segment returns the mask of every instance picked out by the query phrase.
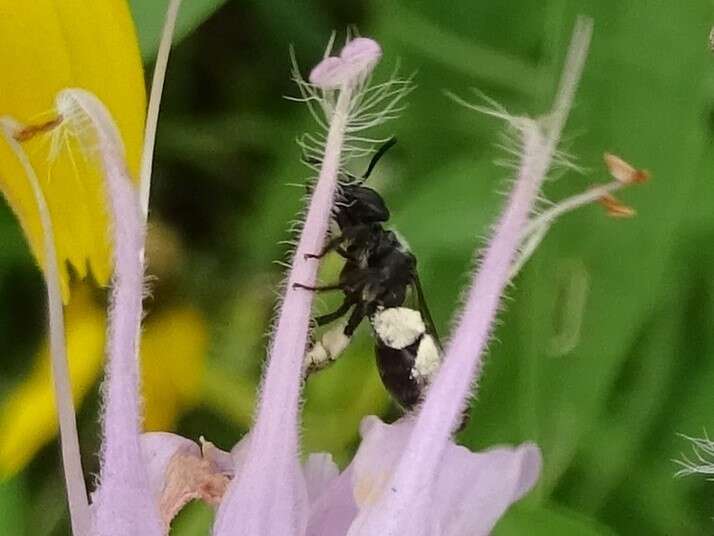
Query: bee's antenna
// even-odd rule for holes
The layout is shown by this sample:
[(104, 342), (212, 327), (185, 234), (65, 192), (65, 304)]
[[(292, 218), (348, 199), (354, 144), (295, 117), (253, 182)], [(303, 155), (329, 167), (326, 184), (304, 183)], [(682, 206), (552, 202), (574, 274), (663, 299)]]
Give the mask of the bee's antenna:
[(393, 146), (397, 143), (397, 138), (394, 136), (392, 136), (376, 151), (371, 160), (365, 172), (362, 177), (362, 181), (360, 182), (365, 182), (369, 177), (378, 162), (385, 153)]

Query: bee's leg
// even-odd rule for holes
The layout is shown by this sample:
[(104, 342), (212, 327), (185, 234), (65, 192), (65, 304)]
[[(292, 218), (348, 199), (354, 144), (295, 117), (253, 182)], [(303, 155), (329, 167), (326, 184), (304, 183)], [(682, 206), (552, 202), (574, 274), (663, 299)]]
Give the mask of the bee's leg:
[(304, 255), (305, 259), (315, 258), (316, 259), (320, 259), (327, 255), (331, 251), (335, 250), (339, 253), (341, 249), (340, 246), (344, 240), (344, 237), (341, 235), (332, 238), (328, 241), (320, 252), (316, 254), (309, 253)]
[(470, 407), (466, 407), (462, 412), (462, 414), (461, 421), (459, 426), (454, 433), (458, 433), (464, 430), (468, 424), (470, 420)]
[(325, 314), (315, 318), (315, 321), (318, 326), (322, 326), (330, 323), (338, 319), (344, 315), (352, 307), (353, 303), (351, 300), (345, 299), (338, 309), (330, 313)]
[(339, 283), (328, 285), (310, 286), (299, 283), (293, 283), (293, 289), (302, 289), (312, 291), (326, 291), (341, 290), (343, 286)]
[(350, 316), (344, 329), (344, 333), (347, 337), (351, 337), (365, 316), (367, 315), (366, 304), (360, 302), (355, 308)]
[[(364, 305), (358, 304), (353, 311), (348, 320), (337, 323), (333, 328), (323, 334), (319, 340), (315, 343), (306, 355), (304, 364), (305, 376), (328, 366), (338, 358), (347, 346), (355, 330), (365, 315)], [(331, 317), (339, 312), (341, 317), (354, 304), (347, 298), (340, 308), (335, 312), (325, 316)]]

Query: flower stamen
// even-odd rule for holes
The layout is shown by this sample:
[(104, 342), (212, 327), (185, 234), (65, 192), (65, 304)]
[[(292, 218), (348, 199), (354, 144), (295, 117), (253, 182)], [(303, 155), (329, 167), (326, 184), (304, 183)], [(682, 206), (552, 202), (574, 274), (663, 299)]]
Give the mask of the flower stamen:
[(13, 135), (14, 139), (20, 143), (28, 141), (38, 135), (46, 133), (51, 131), (57, 127), (63, 122), (63, 118), (60, 114), (54, 119), (39, 124), (25, 126)]

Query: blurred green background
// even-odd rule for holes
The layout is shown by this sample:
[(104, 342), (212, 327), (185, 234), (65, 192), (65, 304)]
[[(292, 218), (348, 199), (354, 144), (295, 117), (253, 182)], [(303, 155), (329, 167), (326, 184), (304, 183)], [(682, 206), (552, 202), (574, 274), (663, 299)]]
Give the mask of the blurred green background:
[[(307, 174), (294, 138), (315, 128), (305, 108), (281, 97), (298, 93), (290, 81), (288, 50), (291, 43), (305, 72), (320, 58), (331, 31), (353, 24), (383, 45), (382, 76), (400, 62), (403, 74), (417, 73), (407, 111), (383, 131), (398, 136), (400, 142), (381, 163), (373, 181), (392, 209), (393, 221), (417, 255), (427, 299), (441, 333), (447, 333), (471, 269), (473, 255), (497, 212), (508, 171), (494, 165), (501, 124), (463, 109), (443, 95), (445, 89), (467, 97), (475, 86), (516, 114), (538, 115), (548, 109), (576, 14), (588, 14), (596, 21), (591, 52), (566, 131), (565, 146), (586, 170), (584, 176), (569, 172), (547, 186), (547, 196), (556, 200), (606, 178), (600, 155), (609, 150), (650, 171), (654, 180), (621, 196), (639, 212), (635, 220), (609, 220), (597, 206), (567, 216), (554, 228), (510, 290), (467, 428), (458, 441), (476, 450), (500, 442), (536, 441), (544, 451), (544, 469), (538, 488), (501, 521), (495, 534), (694, 535), (714, 533), (714, 484), (701, 478), (674, 479), (675, 459), (690, 447), (677, 433), (699, 435), (714, 422), (714, 157), (714, 60), (706, 40), (714, 15), (712, 0), (664, 1), (562, 0), (346, 2), (269, 0), (224, 2), (187, 0), (168, 73), (158, 136), (151, 219), (156, 251), (154, 296), (148, 304), (149, 318), (180, 303), (200, 313), (209, 335), (198, 389), (171, 428), (196, 440), (201, 434), (227, 450), (247, 430), (281, 269), (289, 227), (299, 210), (304, 189), (286, 184), (303, 183)], [(357, 443), (357, 424), (365, 413), (397, 416), (376, 376), (368, 330), (366, 325), (340, 363), (311, 380), (305, 393), (305, 451), (329, 450), (344, 465)], [(0, 398), (27, 378), (44, 331), (44, 286), (10, 210), (0, 207), (0, 319)], [(68, 533), (57, 440), (44, 445), (21, 472), (0, 484), (0, 534), (63, 535)], [(148, 75), (151, 68), (165, 2), (132, 0)], [(80, 431), (87, 472), (97, 472), (97, 384), (80, 410)], [(206, 534), (212, 512), (194, 504), (178, 517), (172, 535)], [(330, 258), (324, 269), (325, 280), (337, 274), (340, 261)], [(331, 300), (315, 305), (325, 312)]]

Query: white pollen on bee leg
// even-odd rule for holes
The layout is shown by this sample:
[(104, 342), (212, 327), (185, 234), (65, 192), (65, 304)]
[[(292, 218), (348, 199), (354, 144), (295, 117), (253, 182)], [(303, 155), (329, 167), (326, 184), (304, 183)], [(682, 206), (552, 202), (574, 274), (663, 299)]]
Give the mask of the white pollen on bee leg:
[(330, 359), (321, 341), (317, 341), (308, 352), (305, 357), (305, 368), (319, 368)]
[(426, 330), (423, 320), (419, 311), (403, 307), (393, 307), (384, 309), (376, 312), (373, 317), (372, 322), (375, 332), (378, 337), (386, 346), (396, 349), (402, 349), (414, 343)]
[(430, 379), (433, 374), (438, 370), (441, 362), (441, 356), (438, 348), (435, 343), (434, 339), (429, 335), (425, 335), (420, 342), (413, 368), (412, 369), (412, 376), (415, 378), (421, 378)]
[(305, 366), (309, 368), (320, 368), (326, 365), (329, 361), (334, 360), (342, 353), (349, 343), (350, 338), (344, 334), (344, 329), (347, 322), (341, 322), (330, 330), (324, 333), (320, 339), (312, 347), (305, 356)]
[(349, 343), (349, 338), (344, 333), (344, 324), (341, 324), (324, 334), (321, 341), (331, 359), (335, 359), (342, 353)]

